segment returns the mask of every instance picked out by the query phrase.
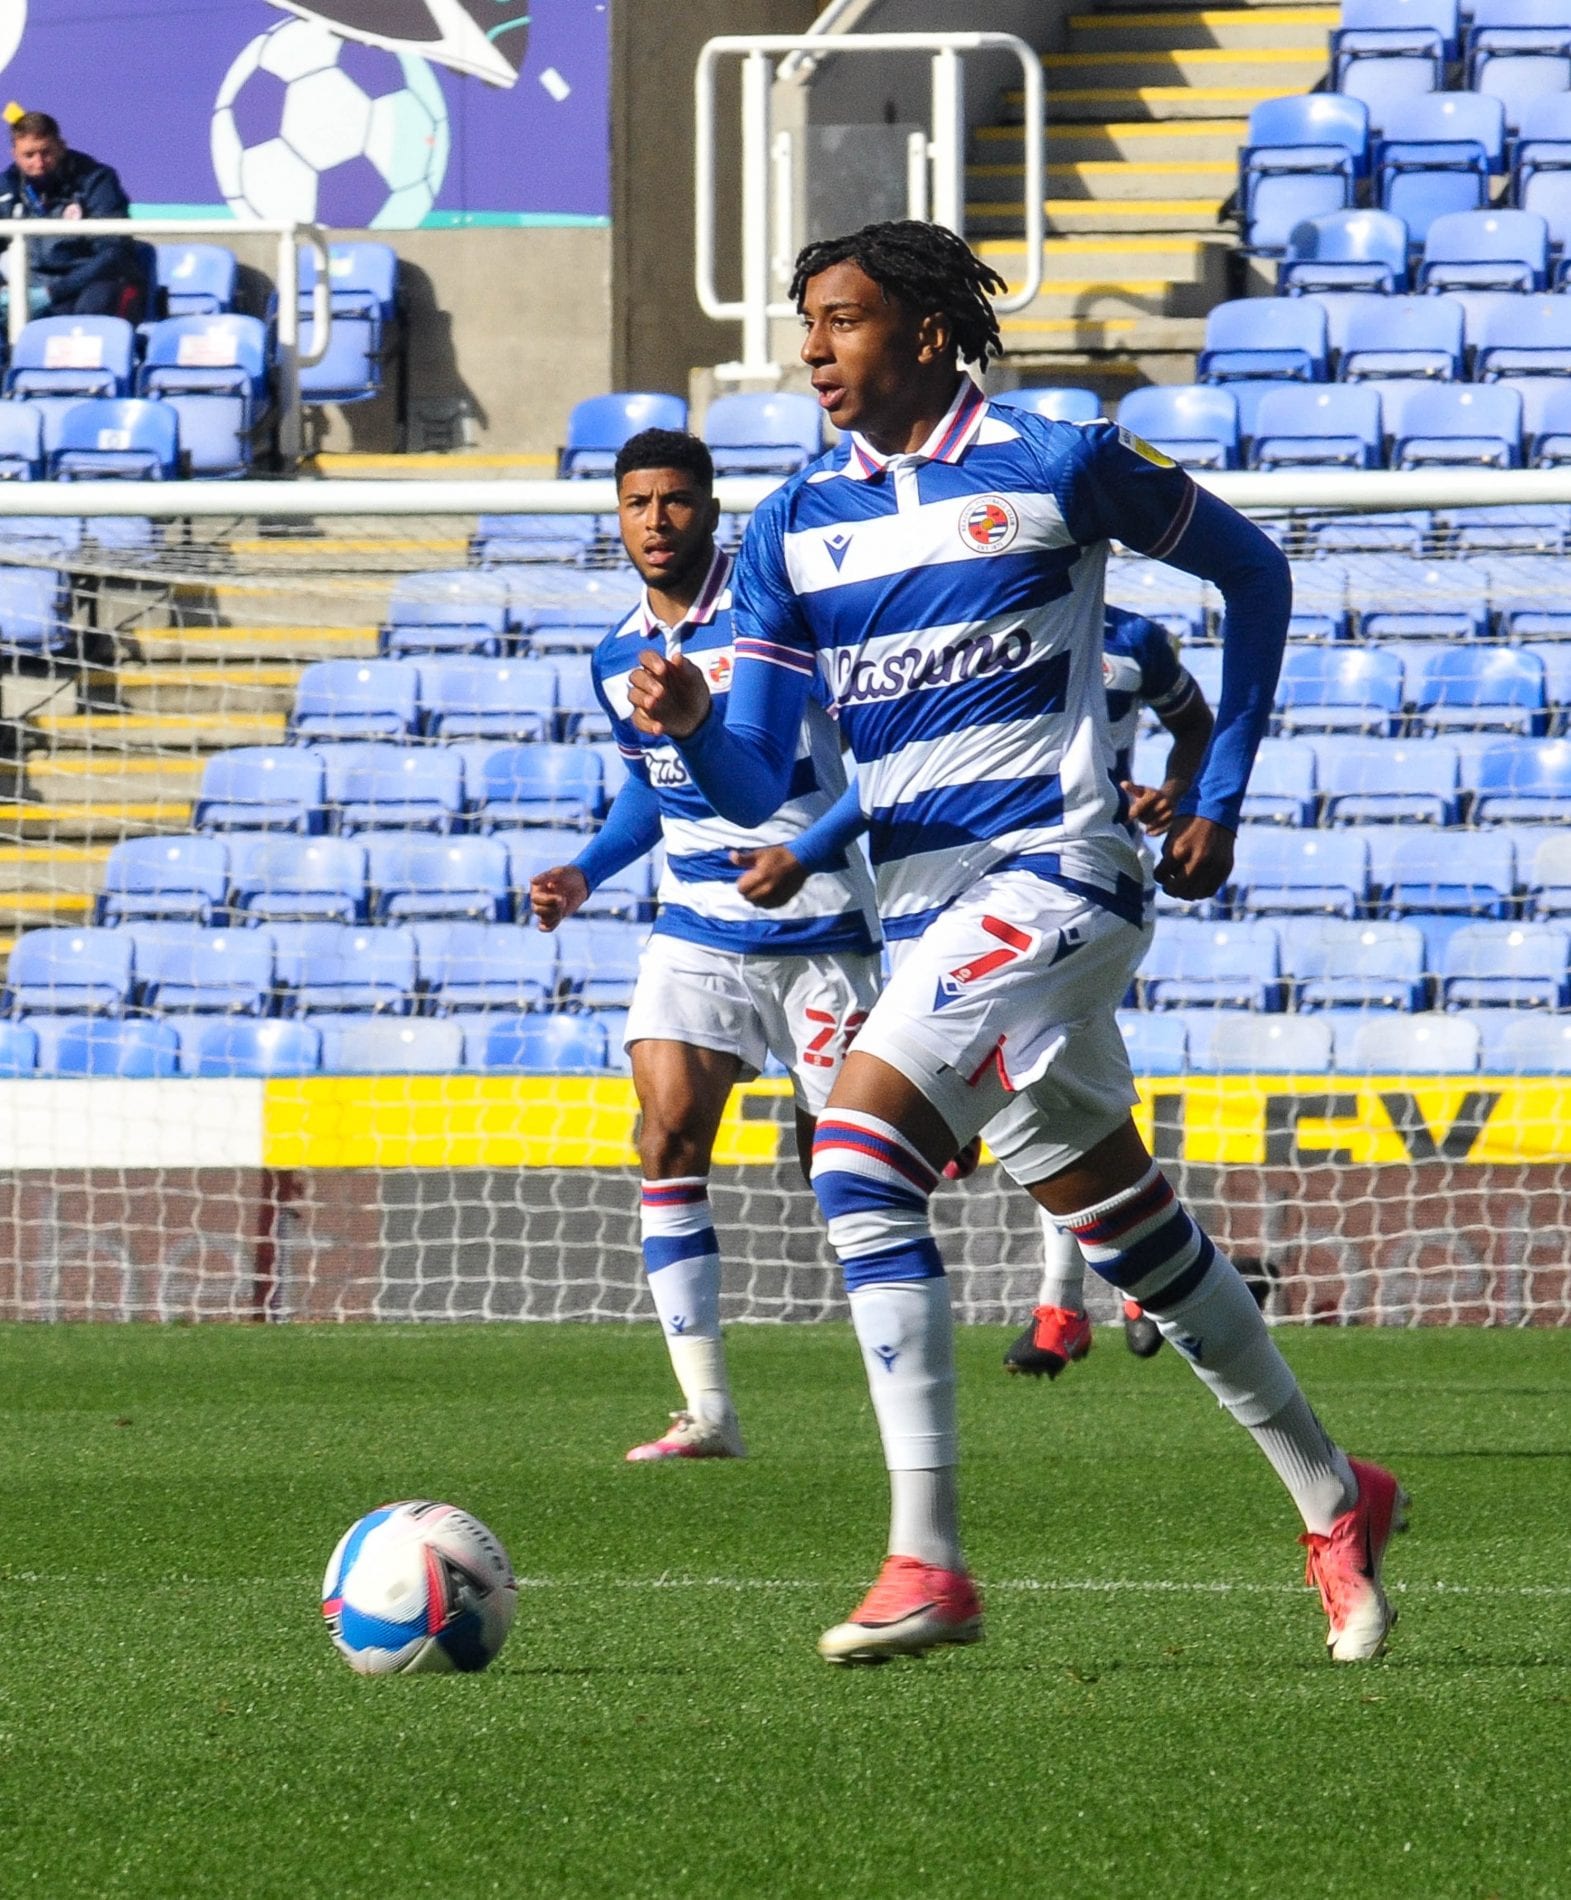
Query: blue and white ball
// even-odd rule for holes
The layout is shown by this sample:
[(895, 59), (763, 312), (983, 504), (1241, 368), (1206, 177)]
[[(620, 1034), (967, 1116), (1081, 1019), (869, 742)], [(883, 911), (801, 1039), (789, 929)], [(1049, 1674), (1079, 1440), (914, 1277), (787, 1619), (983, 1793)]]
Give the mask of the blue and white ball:
[(450, 127), (440, 82), (426, 60), (341, 39), (318, 21), (295, 18), (251, 39), (231, 65), (221, 85), (211, 123), (211, 150), (217, 185), (237, 217), (316, 222), (343, 229), (417, 227), (431, 211), (444, 179), (450, 151)]
[(471, 1672), (485, 1668), (502, 1647), (516, 1613), (517, 1581), (504, 1548), (487, 1527), (471, 1515), (446, 1503), (418, 1500), (387, 1504), (359, 1519), (342, 1537), (326, 1569), (323, 1586), (323, 1613), (334, 1644), (353, 1670), (361, 1674)]

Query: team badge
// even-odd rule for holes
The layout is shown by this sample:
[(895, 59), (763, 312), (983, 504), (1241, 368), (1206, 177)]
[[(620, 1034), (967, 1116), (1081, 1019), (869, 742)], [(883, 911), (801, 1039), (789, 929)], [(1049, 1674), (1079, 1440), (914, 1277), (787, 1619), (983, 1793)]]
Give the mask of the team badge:
[(1115, 676), (1115, 669), (1112, 660), (1104, 654), (1102, 661), (1102, 674), (1104, 686), (1111, 686)]
[(728, 654), (722, 653), (710, 662), (707, 669), (707, 677), (710, 685), (718, 689), (723, 689), (728, 686), (732, 671), (732, 663)]
[(982, 497), (968, 506), (959, 518), (958, 531), (963, 543), (974, 551), (991, 554), (1001, 552), (1013, 543), (1019, 533), (1019, 519), (1016, 509), (1006, 498), (996, 494)]
[(1175, 462), (1163, 452), (1132, 431), (1120, 426), (1118, 432), (1120, 442), (1128, 449), (1156, 467), (1163, 468), (1175, 468)]

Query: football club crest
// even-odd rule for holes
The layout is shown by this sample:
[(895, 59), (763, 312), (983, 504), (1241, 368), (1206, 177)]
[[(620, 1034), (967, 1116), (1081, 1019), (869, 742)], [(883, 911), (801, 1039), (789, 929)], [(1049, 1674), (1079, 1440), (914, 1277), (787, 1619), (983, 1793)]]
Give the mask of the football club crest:
[(732, 662), (729, 654), (721, 653), (712, 659), (707, 668), (707, 678), (710, 685), (720, 691), (728, 688), (732, 672)]
[(1019, 519), (1016, 509), (1004, 496), (994, 494), (982, 497), (968, 505), (959, 518), (958, 531), (962, 542), (973, 551), (989, 554), (1001, 553), (1013, 543), (1019, 533)]

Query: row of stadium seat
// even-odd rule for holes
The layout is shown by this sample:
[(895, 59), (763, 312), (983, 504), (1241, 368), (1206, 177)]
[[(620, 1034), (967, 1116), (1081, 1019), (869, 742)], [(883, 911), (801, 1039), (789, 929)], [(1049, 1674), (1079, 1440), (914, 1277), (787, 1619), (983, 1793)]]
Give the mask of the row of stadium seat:
[(1404, 1014), (1341, 1009), (1300, 1015), (1266, 1015), (1222, 1009), (1191, 1009), (1159, 1013), (1120, 1011), (1120, 1023), (1136, 1075), (1177, 1076), (1187, 1073), (1322, 1076), (1329, 1074), (1398, 1076), (1484, 1074), (1571, 1075), (1571, 1014), (1500, 1010), (1464, 1014)]
[(593, 691), (589, 655), (569, 652), (546, 657), (529, 654), (498, 660), (470, 657), (416, 663), (402, 660), (316, 662), (303, 668), (288, 728), (292, 737), (306, 741), (422, 735), (440, 740), (575, 738), (582, 741), (610, 739), (610, 723)]

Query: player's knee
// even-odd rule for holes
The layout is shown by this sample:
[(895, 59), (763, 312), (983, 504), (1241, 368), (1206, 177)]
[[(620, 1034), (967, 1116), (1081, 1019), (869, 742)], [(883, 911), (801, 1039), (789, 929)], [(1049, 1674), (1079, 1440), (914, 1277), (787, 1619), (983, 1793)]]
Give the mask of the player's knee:
[(682, 1125), (653, 1117), (646, 1112), (640, 1129), (639, 1153), (645, 1179), (672, 1179), (707, 1174), (710, 1162), (710, 1146), (697, 1132)]

